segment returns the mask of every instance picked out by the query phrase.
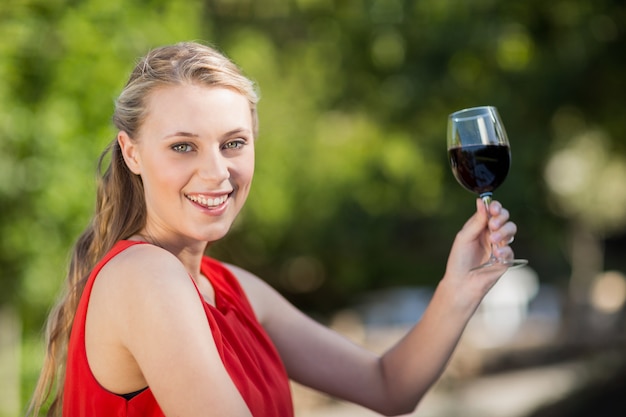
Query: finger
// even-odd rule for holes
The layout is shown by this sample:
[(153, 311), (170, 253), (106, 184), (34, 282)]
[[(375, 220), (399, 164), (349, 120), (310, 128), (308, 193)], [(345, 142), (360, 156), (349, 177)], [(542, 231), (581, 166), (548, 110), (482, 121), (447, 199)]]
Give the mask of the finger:
[(509, 211), (508, 210), (504, 208), (500, 208), (499, 213), (499, 214), (494, 216), (493, 214), (489, 221), (489, 226), (490, 230), (494, 231), (498, 229), (507, 222), (509, 221), (510, 215)]
[(497, 241), (497, 246), (500, 247), (509, 246), (514, 242), (515, 238), (514, 236), (510, 236), (508, 239), (504, 239), (498, 242)]
[(494, 255), (499, 259), (504, 259), (509, 260), (514, 259), (514, 253), (511, 247), (507, 245), (505, 246), (501, 246), (494, 249)]
[(494, 217), (499, 216), (503, 207), (500, 202), (496, 200), (492, 200), (489, 204), (489, 212), (491, 217)]
[(486, 208), (485, 204), (481, 198), (477, 198), (475, 201), (476, 205), (476, 212), (485, 216), (486, 217), (488, 217), (487, 210), (487, 206)]
[(509, 221), (496, 231), (491, 233), (490, 237), (490, 241), (493, 243), (504, 246), (509, 245), (512, 243), (517, 232), (517, 225), (514, 223)]
[(487, 211), (482, 200), (478, 199), (476, 201), (477, 208), (476, 212), (469, 218), (458, 233), (457, 237), (462, 239), (463, 242), (468, 242), (477, 238), (480, 234), (485, 232), (486, 230), (488, 220)]

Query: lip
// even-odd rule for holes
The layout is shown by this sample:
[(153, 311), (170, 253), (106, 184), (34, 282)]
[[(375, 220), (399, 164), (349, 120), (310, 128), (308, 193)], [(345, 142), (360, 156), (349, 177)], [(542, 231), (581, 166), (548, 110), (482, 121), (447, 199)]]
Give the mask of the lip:
[(199, 208), (203, 211), (210, 214), (217, 215), (221, 214), (226, 210), (233, 192), (234, 191), (225, 191), (223, 192), (201, 193), (186, 193), (185, 197), (194, 207)]

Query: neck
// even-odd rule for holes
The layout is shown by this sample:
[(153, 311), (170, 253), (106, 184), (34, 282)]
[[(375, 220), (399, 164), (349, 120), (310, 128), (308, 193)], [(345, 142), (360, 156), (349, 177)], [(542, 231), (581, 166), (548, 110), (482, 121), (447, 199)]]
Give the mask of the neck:
[(184, 242), (172, 239), (160, 239), (144, 231), (130, 238), (133, 240), (141, 240), (162, 248), (175, 255), (181, 262), (187, 271), (197, 283), (201, 274), (200, 270), (202, 258), (208, 245), (206, 242)]

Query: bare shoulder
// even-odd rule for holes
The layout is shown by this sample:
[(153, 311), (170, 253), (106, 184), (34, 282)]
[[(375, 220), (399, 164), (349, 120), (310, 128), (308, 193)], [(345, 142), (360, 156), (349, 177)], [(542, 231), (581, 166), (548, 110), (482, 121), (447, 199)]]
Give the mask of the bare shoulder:
[(249, 289), (254, 291), (258, 287), (263, 287), (267, 285), (263, 280), (254, 274), (247, 270), (235, 265), (227, 263), (222, 263), (229, 271), (233, 273), (246, 292)]
[[(131, 246), (111, 259), (100, 271), (91, 292), (86, 320), (85, 341), (91, 369), (98, 382), (112, 392), (132, 392), (146, 386), (145, 370), (137, 363), (138, 353), (149, 352), (144, 341), (160, 337), (158, 332), (179, 326), (175, 320), (194, 320), (201, 324), (203, 317), (198, 296), (180, 261), (172, 254), (156, 246), (143, 244)], [(192, 335), (184, 335), (189, 339)]]
[(224, 263), (225, 266), (234, 274), (247, 296), (254, 310), (258, 320), (262, 323), (266, 320), (273, 307), (271, 306), (276, 306), (276, 302), (280, 302), (283, 297), (265, 281), (256, 275), (240, 267), (230, 264)]
[(245, 404), (225, 368), (214, 339), (200, 295), (183, 265), (172, 253), (155, 246), (142, 244), (133, 246), (120, 253), (107, 264), (94, 284), (101, 285), (90, 306), (94, 319), (91, 323), (90, 364), (100, 382), (114, 392), (129, 392), (148, 385), (166, 415), (190, 416), (203, 415), (210, 409), (216, 410), (214, 415), (250, 415)]
[(181, 262), (170, 252), (162, 248), (148, 244), (138, 244), (128, 248), (114, 257), (104, 266), (99, 275), (98, 280), (102, 280), (113, 281), (114, 284), (125, 286), (138, 284), (153, 283), (161, 277), (171, 277), (171, 274), (187, 274)]
[[(101, 270), (94, 284), (90, 309), (98, 305), (105, 308), (109, 317), (124, 324), (123, 328), (128, 328), (129, 318), (136, 317), (148, 313), (153, 314), (158, 317), (165, 312), (170, 311), (182, 312), (179, 306), (187, 306), (191, 303), (200, 305), (199, 297), (191, 279), (181, 262), (172, 254), (166, 250), (152, 245), (142, 244), (129, 247), (109, 261)], [(145, 323), (145, 320), (137, 324)]]

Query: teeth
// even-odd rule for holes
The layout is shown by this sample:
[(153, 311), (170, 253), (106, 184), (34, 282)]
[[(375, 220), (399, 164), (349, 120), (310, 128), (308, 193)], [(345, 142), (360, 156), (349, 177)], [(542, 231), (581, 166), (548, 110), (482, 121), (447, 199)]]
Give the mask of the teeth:
[(228, 195), (224, 195), (216, 198), (207, 198), (201, 195), (187, 195), (186, 197), (190, 200), (206, 207), (215, 207), (220, 205), (224, 203), (228, 197)]

